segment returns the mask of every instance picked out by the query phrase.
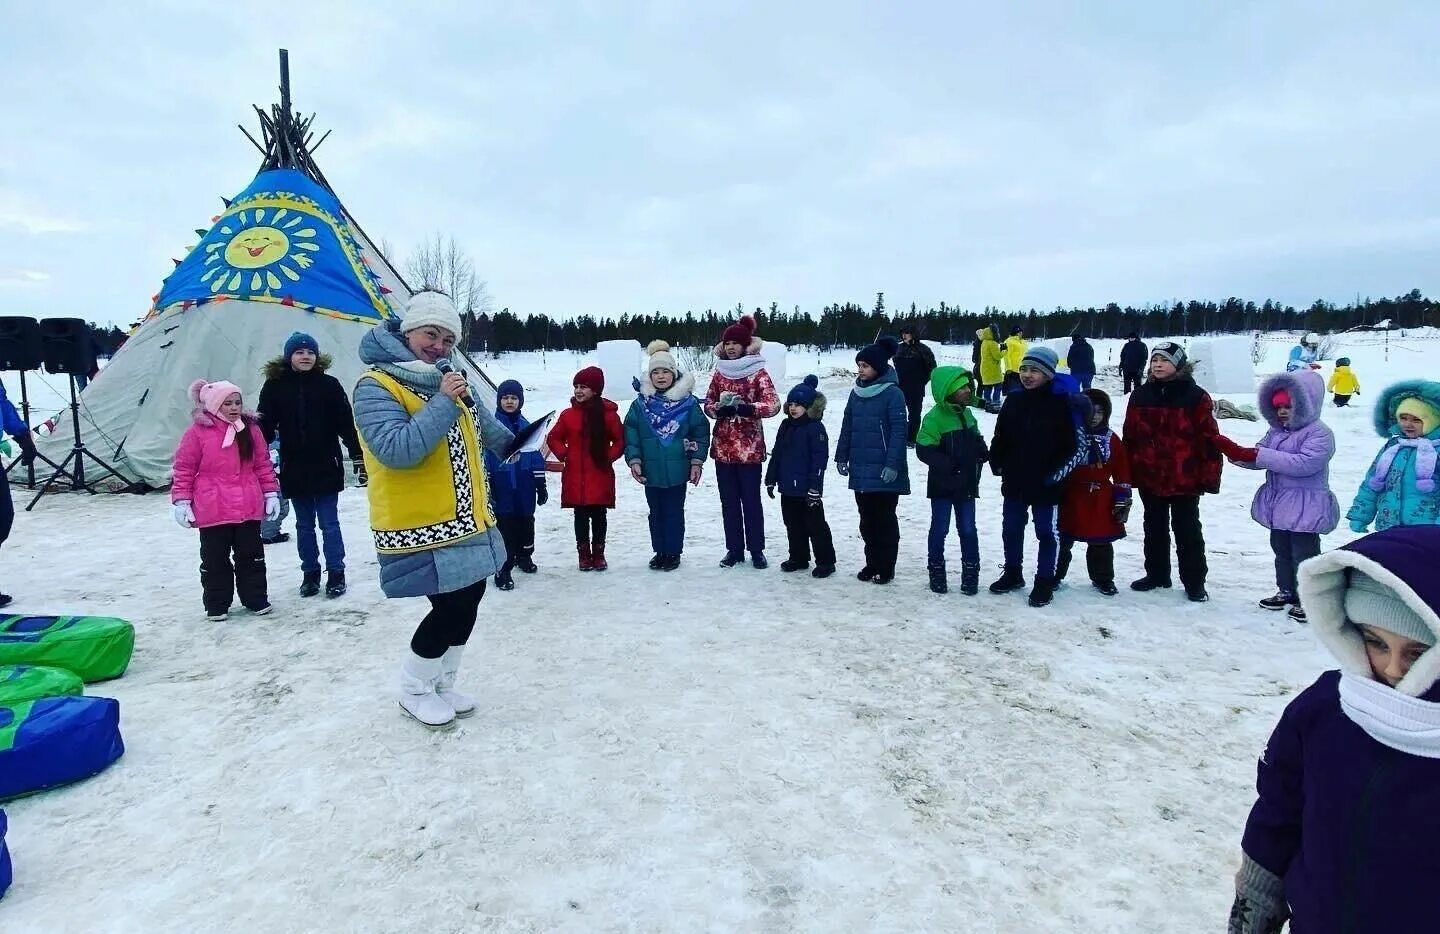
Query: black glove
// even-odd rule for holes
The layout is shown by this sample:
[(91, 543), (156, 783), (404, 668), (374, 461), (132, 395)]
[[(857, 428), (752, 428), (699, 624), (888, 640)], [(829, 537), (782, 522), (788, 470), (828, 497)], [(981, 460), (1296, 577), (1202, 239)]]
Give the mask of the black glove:
[(33, 464), (38, 455), (38, 453), (31, 433), (28, 431), (14, 438), (21, 449), (21, 454), (19, 460), (20, 464), (27, 467)]
[(729, 405), (727, 406), (720, 406), (715, 409), (715, 420), (734, 418), (737, 413), (737, 406)]
[(544, 506), (549, 500), (548, 487), (545, 481), (542, 479), (537, 482), (536, 491), (536, 499), (537, 505)]
[(754, 418), (756, 411), (754, 404), (748, 403), (739, 403), (735, 408), (735, 410), (738, 416), (744, 418)]
[(353, 471), (356, 479), (357, 486), (364, 487), (368, 485), (368, 473), (362, 458), (357, 457), (352, 460)]
[(811, 507), (817, 507), (823, 505), (822, 493), (818, 490), (807, 490), (806, 495), (807, 505)]
[(768, 498), (773, 499), (775, 498), (775, 494), (776, 484), (766, 484), (766, 490)]
[(1131, 500), (1122, 500), (1114, 504), (1112, 508), (1112, 515), (1116, 522), (1122, 525), (1127, 524), (1131, 509)]

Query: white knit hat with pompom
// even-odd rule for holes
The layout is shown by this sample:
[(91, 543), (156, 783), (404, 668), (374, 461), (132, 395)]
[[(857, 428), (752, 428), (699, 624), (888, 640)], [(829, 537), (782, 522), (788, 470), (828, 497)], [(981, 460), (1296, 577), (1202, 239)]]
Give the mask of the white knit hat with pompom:
[(647, 346), (646, 352), (649, 356), (649, 363), (647, 369), (647, 373), (658, 368), (665, 369), (678, 376), (680, 371), (675, 357), (670, 351), (670, 346), (665, 340), (654, 340)]

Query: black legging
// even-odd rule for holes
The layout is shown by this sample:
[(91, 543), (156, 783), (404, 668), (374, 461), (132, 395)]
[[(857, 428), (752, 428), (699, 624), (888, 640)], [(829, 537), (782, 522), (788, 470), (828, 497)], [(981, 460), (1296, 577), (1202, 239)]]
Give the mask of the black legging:
[(886, 576), (893, 576), (896, 567), (900, 535), (897, 513), (899, 493), (856, 492), (855, 496), (860, 520), (860, 532), (864, 546), (865, 566), (871, 570)]
[(601, 546), (605, 545), (608, 525), (607, 508), (603, 506), (577, 506), (574, 510), (574, 530), (577, 544)]
[(426, 596), (433, 607), (419, 624), (411, 640), (411, 649), (418, 656), (429, 659), (440, 658), (449, 647), (466, 645), (475, 625), (478, 609), (486, 589), (486, 580), (483, 578), (462, 590)]

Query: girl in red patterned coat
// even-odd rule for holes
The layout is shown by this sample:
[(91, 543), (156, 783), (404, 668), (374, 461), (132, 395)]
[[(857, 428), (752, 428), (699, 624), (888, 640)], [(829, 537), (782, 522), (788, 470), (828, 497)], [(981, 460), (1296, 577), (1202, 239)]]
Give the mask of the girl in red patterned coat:
[(767, 451), (761, 419), (776, 415), (781, 403), (760, 353), (762, 343), (756, 334), (755, 319), (747, 315), (725, 329), (716, 350), (717, 364), (702, 407), (706, 415), (714, 420), (711, 453), (716, 462), (716, 477), (720, 493), (727, 552), (720, 565), (729, 568), (743, 562), (748, 549), (754, 568), (767, 568), (761, 489), (762, 464)]
[(1129, 460), (1120, 437), (1109, 427), (1112, 405), (1109, 396), (1100, 389), (1084, 390), (1092, 405), (1086, 432), (1087, 445), (1085, 462), (1071, 472), (1065, 480), (1059, 515), (1060, 549), (1055, 576), (1057, 583), (1064, 578), (1071, 562), (1074, 545), (1077, 541), (1086, 543), (1086, 566), (1093, 587), (1106, 596), (1115, 596), (1113, 542), (1125, 536), (1125, 525), (1131, 505), (1131, 482)]

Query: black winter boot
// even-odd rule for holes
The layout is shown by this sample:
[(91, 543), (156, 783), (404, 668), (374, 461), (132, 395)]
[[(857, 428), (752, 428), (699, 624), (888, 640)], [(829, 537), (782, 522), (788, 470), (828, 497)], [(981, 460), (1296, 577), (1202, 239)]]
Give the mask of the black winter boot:
[(789, 573), (809, 569), (810, 565), (808, 561), (803, 561), (798, 559), (790, 558), (781, 563), (780, 568), (782, 572)]
[(298, 594), (302, 597), (311, 597), (317, 595), (320, 590), (320, 583), (321, 575), (319, 571), (309, 572), (303, 572), (302, 583)]
[(515, 585), (513, 580), (512, 573), (509, 569), (503, 567), (495, 574), (495, 585), (498, 590), (505, 591), (510, 591), (514, 589)]
[(1004, 594), (1021, 589), (1025, 586), (1026, 582), (1020, 567), (1005, 565), (1003, 569), (1002, 576), (990, 585), (989, 590), (995, 594)]
[(960, 589), (963, 595), (977, 595), (979, 587), (979, 573), (980, 567), (978, 562), (962, 562), (961, 584)]
[(530, 554), (523, 553), (515, 558), (515, 566), (519, 568), (524, 574), (532, 574), (536, 573), (538, 569)]
[(1043, 607), (1049, 605), (1053, 598), (1055, 583), (1054, 577), (1037, 577), (1028, 599), (1029, 605), (1033, 607)]
[(946, 572), (946, 566), (944, 561), (929, 563), (927, 567), (929, 576), (929, 589), (936, 594), (944, 594), (948, 592), (948, 586)]
[(1131, 589), (1138, 592), (1146, 592), (1163, 588), (1167, 589), (1172, 587), (1172, 582), (1168, 580), (1158, 580), (1147, 575), (1146, 576), (1136, 580), (1129, 585)]
[(327, 577), (325, 591), (327, 598), (335, 598), (343, 595), (347, 592), (346, 576), (344, 571), (329, 571)]

